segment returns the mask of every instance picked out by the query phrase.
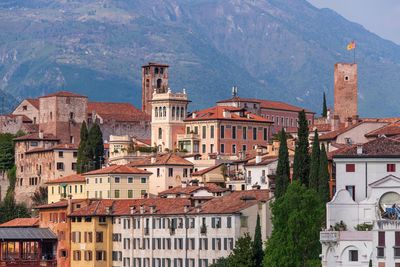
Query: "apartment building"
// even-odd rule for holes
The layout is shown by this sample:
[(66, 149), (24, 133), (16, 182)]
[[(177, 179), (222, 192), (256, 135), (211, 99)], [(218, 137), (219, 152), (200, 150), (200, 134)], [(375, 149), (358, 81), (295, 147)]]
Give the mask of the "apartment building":
[(68, 176), (57, 178), (59, 179), (52, 180), (46, 183), (48, 192), (48, 203), (55, 203), (68, 198), (75, 199), (82, 199), (86, 198), (87, 193), (86, 192), (86, 180), (84, 176), (79, 174), (74, 174)]
[(86, 193), (87, 198), (114, 199), (142, 198), (147, 196), (149, 192), (149, 178), (152, 173), (148, 171), (124, 165), (113, 165), (108, 167), (83, 174), (86, 179)]

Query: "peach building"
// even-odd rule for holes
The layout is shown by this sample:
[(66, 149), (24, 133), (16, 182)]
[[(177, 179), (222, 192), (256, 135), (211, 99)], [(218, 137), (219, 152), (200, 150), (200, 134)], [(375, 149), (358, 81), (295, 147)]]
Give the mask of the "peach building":
[(62, 200), (69, 198), (74, 199), (82, 199), (86, 198), (86, 181), (85, 177), (79, 174), (74, 174), (67, 176), (63, 177), (47, 182), (48, 196), (48, 203), (55, 203)]

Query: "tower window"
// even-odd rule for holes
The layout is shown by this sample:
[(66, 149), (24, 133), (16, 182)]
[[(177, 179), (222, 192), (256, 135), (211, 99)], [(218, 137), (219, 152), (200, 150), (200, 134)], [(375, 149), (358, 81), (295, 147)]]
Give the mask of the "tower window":
[(155, 117), (158, 117), (158, 107), (155, 107)]
[(70, 119), (74, 119), (74, 113), (72, 112), (70, 112)]
[(154, 71), (156, 75), (157, 74), (159, 73), (159, 69), (157, 68), (156, 67)]
[(52, 120), (52, 116), (53, 118), (52, 113), (52, 112), (50, 112), (50, 120)]
[(158, 131), (158, 139), (162, 139), (162, 128), (159, 128)]
[(166, 107), (163, 107), (163, 117), (166, 117)]
[(174, 119), (175, 115), (175, 107), (172, 107), (172, 116)]
[(164, 68), (160, 68), (160, 74), (163, 74), (164, 70)]
[(162, 82), (162, 80), (161, 79), (157, 79), (157, 88), (161, 88)]
[(344, 76), (344, 80), (347, 81), (349, 81), (349, 76), (345, 75), (347, 76)]

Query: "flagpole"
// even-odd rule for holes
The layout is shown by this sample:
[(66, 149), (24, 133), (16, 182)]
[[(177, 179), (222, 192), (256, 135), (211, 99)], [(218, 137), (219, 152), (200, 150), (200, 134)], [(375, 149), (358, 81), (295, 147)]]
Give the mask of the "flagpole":
[(355, 65), (355, 59), (356, 51), (356, 47), (354, 47), (354, 49), (352, 50), (354, 50), (353, 54), (354, 58), (353, 57), (353, 62)]

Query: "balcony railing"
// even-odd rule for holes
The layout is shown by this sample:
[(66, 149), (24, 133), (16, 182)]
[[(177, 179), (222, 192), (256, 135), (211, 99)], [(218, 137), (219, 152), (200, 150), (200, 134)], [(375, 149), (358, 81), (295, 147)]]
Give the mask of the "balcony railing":
[(337, 242), (339, 239), (339, 231), (322, 231), (324, 232), (320, 232), (320, 242), (324, 243)]

